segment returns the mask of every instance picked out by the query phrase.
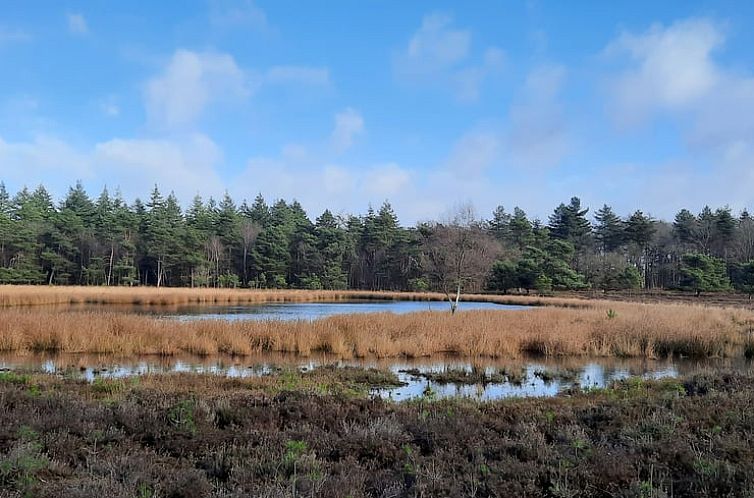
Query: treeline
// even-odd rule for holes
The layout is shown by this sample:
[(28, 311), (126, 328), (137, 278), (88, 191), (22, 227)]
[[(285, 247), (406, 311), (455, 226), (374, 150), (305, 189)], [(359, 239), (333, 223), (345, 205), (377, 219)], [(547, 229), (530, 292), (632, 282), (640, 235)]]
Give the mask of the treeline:
[(269, 206), (261, 195), (239, 205), (227, 193), (219, 202), (196, 197), (184, 211), (173, 193), (164, 197), (156, 186), (146, 203), (138, 199), (131, 204), (105, 190), (93, 200), (79, 182), (57, 203), (42, 185), (33, 191), (25, 188), (11, 196), (0, 182), (0, 283), (79, 285), (125, 285), (394, 290), (489, 290), (493, 291), (579, 289), (683, 288), (698, 292), (735, 288), (751, 293), (754, 288), (754, 221), (746, 211), (735, 216), (729, 208), (704, 209), (697, 215), (682, 209), (672, 223), (654, 219), (638, 211), (622, 219), (607, 205), (596, 212), (592, 223), (577, 197), (557, 207), (546, 223), (531, 219), (518, 207), (510, 213), (500, 206), (489, 219), (478, 220), (468, 212), (444, 222), (402, 227), (389, 202), (361, 216), (334, 216), (328, 209), (312, 221), (299, 203), (279, 200)]

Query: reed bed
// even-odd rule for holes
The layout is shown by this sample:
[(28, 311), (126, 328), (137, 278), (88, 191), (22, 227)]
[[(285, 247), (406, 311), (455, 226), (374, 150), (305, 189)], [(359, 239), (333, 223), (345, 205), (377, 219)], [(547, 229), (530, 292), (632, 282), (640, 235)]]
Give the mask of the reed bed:
[[(191, 288), (119, 287), (89, 287), (73, 286), (65, 287), (0, 285), (0, 308), (8, 308), (24, 306), (98, 304), (114, 305), (171, 306), (206, 304), (243, 304), (297, 302), (330, 302), (360, 300), (390, 300), (445, 301), (445, 295), (438, 293), (423, 293), (376, 291), (325, 291), (291, 290), (223, 289)], [(463, 300), (473, 300), (503, 304), (568, 306), (577, 307), (588, 305), (586, 300), (575, 298), (558, 298), (518, 295), (469, 294), (463, 296)]]
[(753, 312), (741, 309), (709, 308), (699, 306), (600, 302), (586, 308), (547, 307), (517, 311), (469, 311), (456, 313), (421, 312), (403, 315), (388, 313), (341, 315), (312, 322), (251, 321), (233, 322), (218, 320), (179, 321), (118, 312), (57, 312), (40, 308), (11, 308), (0, 311), (0, 351), (22, 353), (89, 353), (121, 356), (144, 355), (249, 355), (270, 352), (289, 353), (303, 357), (318, 353), (327, 353), (343, 359), (364, 358), (429, 357), (442, 354), (470, 358), (515, 358), (528, 355), (555, 356), (600, 356), (657, 358), (680, 355), (694, 357), (739, 357), (752, 352)]

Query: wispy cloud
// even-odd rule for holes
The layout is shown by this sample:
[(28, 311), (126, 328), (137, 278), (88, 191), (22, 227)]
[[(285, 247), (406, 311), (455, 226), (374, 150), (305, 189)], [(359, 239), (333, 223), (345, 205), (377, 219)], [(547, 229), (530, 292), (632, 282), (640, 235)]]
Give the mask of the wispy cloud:
[(725, 37), (719, 26), (707, 19), (690, 19), (677, 22), (667, 27), (657, 24), (642, 34), (623, 33), (605, 49), (605, 54), (616, 57), (627, 56), (630, 61), (629, 68), (611, 81), (614, 98), (614, 114), (621, 124), (636, 125), (657, 110), (676, 110), (697, 103), (721, 81), (720, 69), (711, 58), (713, 52), (722, 46)]
[(356, 137), (364, 132), (364, 120), (361, 114), (356, 110), (352, 108), (347, 108), (335, 115), (335, 125), (331, 137), (331, 144), (338, 153), (344, 152), (352, 146)]
[(181, 49), (175, 52), (161, 73), (147, 83), (145, 95), (147, 112), (151, 123), (159, 127), (168, 128), (184, 127), (193, 124), (201, 115), (206, 107), (213, 102), (246, 99), (251, 92), (247, 77), (231, 55), (223, 53), (207, 52), (197, 52)]
[(453, 17), (446, 13), (437, 12), (425, 16), (420, 27), (410, 38), (405, 48), (394, 57), (393, 72), (398, 79), (423, 85), (440, 83), (449, 87), (460, 101), (473, 102), (479, 98), (482, 84), (484, 80), (502, 68), (505, 58), (505, 52), (497, 47), (488, 47), (479, 60), (474, 61), (472, 55), (472, 35), (470, 30), (455, 28)]
[(727, 36), (724, 25), (707, 18), (693, 18), (678, 21), (668, 26), (656, 24), (642, 34), (624, 33), (606, 47), (605, 54), (625, 62), (627, 67), (611, 79), (612, 115), (619, 125), (636, 127), (645, 124), (658, 114), (673, 119), (678, 125), (688, 156), (675, 163), (685, 165), (686, 171), (678, 171), (678, 165), (674, 171), (694, 184), (710, 203), (714, 199), (740, 207), (751, 201), (751, 193), (754, 189), (754, 108), (754, 77), (716, 59), (715, 55), (723, 49)]
[(2, 26), (0, 26), (0, 47), (7, 44), (20, 43), (27, 42), (32, 39), (31, 35), (27, 32), (19, 28), (13, 28)]
[(105, 98), (100, 100), (98, 104), (101, 111), (105, 116), (113, 118), (120, 116), (120, 107), (117, 102), (116, 98), (113, 96), (109, 96)]
[(169, 139), (149, 139), (115, 138), (97, 143), (90, 147), (77, 147), (55, 136), (41, 135), (29, 141), (8, 142), (0, 138), (0, 160), (4, 180), (17, 189), (24, 185), (33, 186), (42, 183), (59, 195), (65, 194), (65, 188), (76, 179), (81, 179), (92, 192), (106, 185), (112, 188), (118, 187), (130, 198), (144, 195), (146, 186), (158, 184), (164, 189), (172, 189), (185, 203), (198, 192), (208, 195), (216, 195), (223, 190), (217, 171), (223, 157), (221, 149), (210, 139), (203, 134), (191, 134)]
[(228, 1), (224, 0), (212, 0), (210, 4), (210, 12), (209, 16), (211, 24), (218, 28), (249, 27), (259, 32), (265, 33), (272, 31), (272, 27), (269, 22), (265, 11), (250, 0), (242, 1), (232, 0)]
[(534, 68), (528, 75), (521, 95), (515, 99), (509, 111), (504, 146), (507, 155), (506, 163), (512, 166), (529, 170), (548, 169), (558, 166), (571, 149), (572, 142), (568, 129), (568, 117), (560, 101), (560, 93), (566, 79), (566, 70), (564, 66), (556, 64), (546, 64)]
[(68, 29), (71, 34), (80, 36), (88, 34), (89, 30), (87, 22), (83, 14), (79, 13), (67, 13), (67, 19)]
[(268, 84), (299, 84), (319, 86), (330, 86), (330, 76), (328, 68), (324, 67), (318, 67), (291, 65), (280, 65), (272, 67), (266, 71), (264, 81)]

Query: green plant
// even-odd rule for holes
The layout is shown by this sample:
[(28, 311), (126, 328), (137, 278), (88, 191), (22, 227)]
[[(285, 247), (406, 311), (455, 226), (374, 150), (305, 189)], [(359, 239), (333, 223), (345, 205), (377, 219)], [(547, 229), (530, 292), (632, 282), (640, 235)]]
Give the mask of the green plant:
[(10, 484), (15, 489), (22, 492), (26, 496), (32, 496), (31, 491), (32, 486), (38, 481), (37, 474), (49, 465), (49, 461), (45, 456), (40, 454), (41, 445), (35, 442), (28, 442), (12, 449), (9, 454), (0, 460), (0, 487), (6, 484)]
[(19, 374), (12, 371), (6, 372), (0, 372), (0, 382), (4, 382), (12, 384), (20, 385), (25, 384), (29, 384), (31, 379), (29, 375), (23, 374)]
[(183, 400), (171, 408), (168, 413), (168, 419), (171, 424), (178, 429), (194, 434), (196, 431), (196, 425), (194, 417), (194, 404), (193, 400)]
[(17, 432), (18, 437), (23, 440), (28, 441), (37, 441), (39, 437), (38, 432), (26, 425), (22, 425)]
[(155, 496), (155, 492), (149, 484), (142, 482), (137, 488), (137, 492), (138, 498), (152, 498)]
[(119, 380), (106, 379), (102, 377), (97, 377), (92, 383), (92, 390), (95, 392), (102, 393), (110, 395), (114, 394), (122, 390), (125, 386), (125, 381), (117, 379)]
[(297, 440), (288, 440), (285, 445), (285, 449), (284, 460), (286, 464), (293, 464), (303, 455), (308, 452), (308, 446), (305, 441)]
[(436, 399), (437, 395), (436, 391), (433, 389), (429, 383), (428, 382), (422, 392), (422, 399), (428, 401), (432, 401)]
[(606, 315), (607, 313), (607, 318), (612, 320), (613, 319), (617, 317), (617, 312), (613, 309), (611, 308), (607, 310)]

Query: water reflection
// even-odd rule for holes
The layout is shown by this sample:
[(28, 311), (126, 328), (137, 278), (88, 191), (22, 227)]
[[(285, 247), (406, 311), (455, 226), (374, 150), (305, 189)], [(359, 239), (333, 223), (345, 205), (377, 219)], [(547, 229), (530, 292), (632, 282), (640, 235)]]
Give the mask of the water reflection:
[[(487, 400), (510, 397), (552, 396), (569, 387), (577, 385), (583, 388), (604, 387), (616, 380), (637, 376), (647, 379), (674, 377), (715, 369), (752, 371), (752, 362), (741, 359), (695, 360), (596, 359), (577, 358), (555, 359), (481, 360), (472, 362), (452, 357), (425, 359), (356, 360), (340, 361), (323, 353), (306, 359), (280, 354), (266, 354), (240, 358), (226, 357), (209, 358), (185, 356), (167, 358), (147, 357), (119, 361), (107, 356), (89, 355), (0, 355), (0, 370), (30, 370), (85, 379), (91, 381), (97, 378), (120, 378), (144, 374), (185, 373), (208, 374), (242, 378), (269, 375), (283, 368), (308, 370), (325, 365), (351, 366), (384, 369), (394, 372), (405, 385), (397, 388), (376, 390), (373, 395), (398, 400), (410, 399), (429, 394), (436, 397), (462, 396), (480, 400)], [(498, 380), (494, 382), (459, 383), (425, 379), (425, 374), (454, 373), (462, 371), (482, 374)], [(501, 372), (507, 372), (509, 377), (501, 379)]]
[[(183, 320), (209, 319), (234, 321), (243, 320), (306, 320), (310, 321), (342, 314), (380, 313), (386, 312), (400, 314), (423, 311), (449, 312), (448, 302), (434, 301), (364, 300), (354, 301), (322, 302), (299, 303), (295, 302), (240, 305), (185, 305), (163, 306), (113, 305), (69, 305), (63, 308), (54, 308), (63, 311), (126, 312)], [(462, 301), (459, 305), (459, 311), (484, 310), (504, 310), (511, 311), (529, 309), (529, 306), (509, 305), (475, 301)]]

